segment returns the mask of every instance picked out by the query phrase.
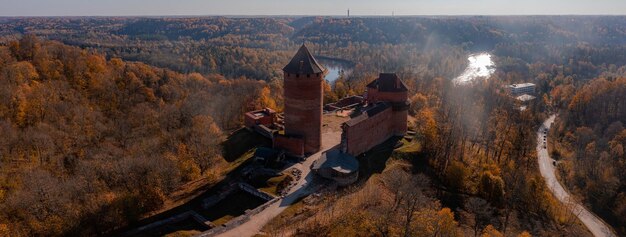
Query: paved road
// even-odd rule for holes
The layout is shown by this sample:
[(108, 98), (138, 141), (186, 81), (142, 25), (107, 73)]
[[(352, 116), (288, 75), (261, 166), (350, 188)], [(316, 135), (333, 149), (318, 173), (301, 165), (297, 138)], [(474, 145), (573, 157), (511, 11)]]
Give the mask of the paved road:
[(217, 236), (226, 237), (241, 237), (252, 236), (260, 232), (263, 226), (283, 211), (302, 196), (308, 195), (310, 191), (307, 187), (313, 179), (313, 174), (310, 169), (312, 163), (319, 158), (322, 152), (334, 147), (340, 143), (341, 137), (341, 132), (330, 132), (322, 135), (322, 151), (312, 155), (304, 162), (296, 165), (302, 172), (303, 179), (300, 180), (283, 199), (269, 206), (258, 214), (251, 216), (250, 220), (237, 227)]
[(543, 146), (544, 136), (543, 131), (550, 128), (556, 117), (553, 115), (545, 121), (537, 132), (537, 137), (538, 143), (537, 145), (538, 159), (540, 171), (546, 182), (548, 187), (557, 198), (561, 202), (569, 208), (581, 221), (590, 231), (595, 237), (614, 237), (616, 236), (610, 226), (605, 223), (598, 217), (589, 211), (583, 206), (571, 197), (569, 193), (564, 188), (557, 179), (555, 175), (555, 167), (553, 164), (554, 160), (550, 158), (547, 150)]

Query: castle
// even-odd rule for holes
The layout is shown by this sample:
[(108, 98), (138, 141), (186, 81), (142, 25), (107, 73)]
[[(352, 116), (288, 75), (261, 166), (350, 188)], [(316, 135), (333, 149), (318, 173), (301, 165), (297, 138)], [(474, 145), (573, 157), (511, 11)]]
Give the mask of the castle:
[(274, 140), (274, 147), (285, 149), (289, 154), (300, 156), (309, 155), (318, 152), (321, 148), (322, 109), (323, 97), (323, 81), (327, 71), (323, 66), (322, 67), (303, 44), (302, 46), (288, 64), (283, 68), (284, 82), (284, 135), (276, 136)]
[(400, 80), (396, 74), (388, 73), (381, 73), (378, 78), (367, 85), (365, 96), (365, 100), (366, 106), (362, 107), (362, 112), (343, 124), (342, 127), (343, 132), (341, 146), (342, 151), (353, 156), (357, 156), (365, 152), (393, 136), (404, 136), (407, 131), (407, 120), (409, 104), (408, 101), (408, 91), (406, 85)]
[[(346, 183), (356, 180), (358, 165), (355, 158), (377, 145), (394, 136), (403, 136), (407, 131), (407, 118), (409, 105), (407, 87), (395, 73), (381, 73), (378, 78), (367, 85), (366, 92), (363, 97), (358, 96), (347, 98), (334, 105), (350, 104), (358, 107), (359, 111), (354, 113), (349, 121), (342, 124), (341, 143), (339, 149), (325, 152), (321, 155), (321, 159), (313, 167), (323, 176), (335, 179), (345, 177)], [(254, 111), (246, 113), (246, 127), (256, 131), (272, 139), (273, 147), (284, 151), (289, 155), (303, 158), (320, 151), (322, 142), (323, 86), (323, 81), (327, 71), (311, 54), (303, 44), (283, 70), (284, 82), (284, 134), (278, 131), (282, 125), (275, 123), (275, 112), (268, 109)], [(328, 108), (338, 108), (333, 105), (327, 105)]]

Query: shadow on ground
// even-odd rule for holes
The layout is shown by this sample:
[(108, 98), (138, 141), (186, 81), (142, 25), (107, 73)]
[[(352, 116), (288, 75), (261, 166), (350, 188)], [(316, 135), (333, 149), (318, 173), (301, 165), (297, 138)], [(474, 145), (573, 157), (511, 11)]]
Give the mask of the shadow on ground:
[[(229, 185), (236, 182), (241, 179), (241, 171), (253, 160), (247, 159), (240, 164), (230, 172), (220, 181), (216, 183), (210, 183), (199, 188), (193, 193), (201, 193), (200, 195), (180, 205), (158, 214), (135, 222), (131, 222), (128, 226), (116, 230), (109, 234), (109, 236), (126, 236), (128, 232), (139, 227), (177, 215), (190, 210), (198, 211), (202, 209), (202, 201), (211, 196), (222, 192), (229, 187)], [(256, 133), (248, 131), (244, 127), (232, 133), (222, 144), (224, 148), (223, 158), (230, 163), (244, 158), (242, 156), (251, 150), (261, 146), (266, 146), (271, 145), (268, 139)], [(187, 225), (184, 221), (183, 223), (166, 226), (157, 227), (131, 236), (152, 236), (159, 235), (160, 232), (167, 231), (162, 229), (174, 228), (177, 225)], [(228, 214), (228, 210), (222, 212)]]
[(248, 151), (253, 148), (262, 146), (271, 147), (271, 140), (255, 132), (251, 132), (244, 128), (242, 128), (229, 135), (227, 139), (222, 143), (223, 150), (223, 154), (224, 159), (228, 162), (232, 162), (240, 157)]
[(368, 180), (373, 174), (380, 174), (386, 167), (387, 162), (392, 155), (395, 148), (398, 143), (403, 137), (393, 137), (378, 145), (361, 155), (356, 158), (359, 162), (359, 182), (364, 182)]

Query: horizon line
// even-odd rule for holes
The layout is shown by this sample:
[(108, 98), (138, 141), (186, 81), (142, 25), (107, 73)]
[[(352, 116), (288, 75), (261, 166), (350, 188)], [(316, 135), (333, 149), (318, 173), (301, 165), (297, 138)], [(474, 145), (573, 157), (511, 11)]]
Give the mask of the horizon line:
[(581, 14), (573, 13), (571, 14), (394, 14), (396, 15), (387, 14), (353, 15), (347, 16), (346, 14), (340, 15), (319, 15), (297, 14), (174, 14), (154, 15), (148, 14), (144, 15), (138, 14), (140, 15), (2, 15), (0, 18), (51, 18), (74, 17), (327, 17), (350, 18), (382, 17), (389, 18), (416, 17), (464, 17), (472, 16), (477, 17), (504, 16), (626, 16), (626, 14), (612, 14), (608, 13), (602, 14)]

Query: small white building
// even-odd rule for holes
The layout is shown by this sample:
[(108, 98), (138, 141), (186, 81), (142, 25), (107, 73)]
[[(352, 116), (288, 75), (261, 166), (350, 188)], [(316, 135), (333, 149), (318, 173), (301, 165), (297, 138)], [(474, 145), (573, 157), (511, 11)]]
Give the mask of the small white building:
[(514, 84), (506, 86), (507, 92), (514, 96), (519, 95), (526, 94), (530, 95), (535, 94), (535, 90), (536, 86), (534, 83), (524, 83), (520, 84)]

